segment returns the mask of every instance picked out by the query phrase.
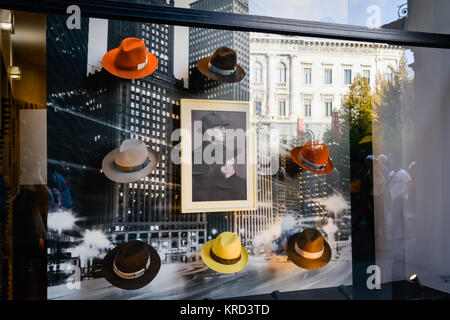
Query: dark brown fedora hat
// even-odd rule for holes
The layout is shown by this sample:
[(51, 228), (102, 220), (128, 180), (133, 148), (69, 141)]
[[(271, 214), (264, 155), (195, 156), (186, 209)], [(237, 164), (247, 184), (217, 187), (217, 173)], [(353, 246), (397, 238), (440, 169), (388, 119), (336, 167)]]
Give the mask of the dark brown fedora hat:
[(223, 119), (220, 114), (215, 111), (213, 111), (208, 113), (201, 118), (202, 124), (202, 133), (211, 128), (218, 127), (225, 127), (230, 126), (228, 125), (230, 124), (223, 120)]
[(144, 287), (154, 279), (160, 270), (161, 262), (159, 255), (153, 247), (139, 240), (134, 240), (118, 246), (108, 253), (103, 260), (103, 275), (108, 282), (117, 287), (128, 290), (134, 290)]
[(291, 236), (288, 240), (287, 245), (287, 254), (290, 260), (303, 269), (313, 270), (319, 269), (327, 265), (330, 260), (332, 255), (330, 246), (324, 239), (321, 233), (317, 229), (309, 228)]
[(197, 67), (199, 71), (209, 78), (221, 82), (232, 83), (241, 81), (245, 76), (246, 72), (242, 67), (237, 64), (237, 56), (235, 51), (227, 47), (221, 47), (216, 50), (212, 56), (200, 59), (197, 63)]

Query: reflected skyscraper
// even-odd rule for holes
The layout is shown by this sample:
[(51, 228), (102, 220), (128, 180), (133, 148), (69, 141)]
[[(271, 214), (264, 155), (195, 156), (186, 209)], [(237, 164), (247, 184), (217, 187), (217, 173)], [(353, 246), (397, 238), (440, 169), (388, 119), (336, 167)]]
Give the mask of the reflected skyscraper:
[[(179, 167), (171, 162), (171, 152), (176, 142), (171, 142), (172, 130), (179, 128), (179, 99), (188, 95), (180, 83), (173, 75), (173, 25), (91, 19), (84, 21), (83, 28), (76, 37), (61, 26), (61, 17), (48, 21), (49, 29), (61, 29), (58, 36), (49, 36), (49, 42), (54, 43), (56, 55), (51, 57), (50, 63), (59, 61), (59, 66), (68, 67), (48, 79), (50, 83), (64, 83), (65, 89), (56, 88), (49, 95), (49, 157), (58, 168), (65, 168), (64, 174), (71, 185), (74, 199), (74, 210), (85, 219), (82, 224), (86, 227), (103, 229), (114, 244), (136, 239), (146, 241), (158, 250), (163, 262), (197, 260), (201, 245), (205, 242), (206, 232), (205, 214), (187, 215), (180, 213), (179, 194)], [(148, 147), (159, 153), (160, 161), (157, 167), (149, 176), (130, 184), (118, 184), (108, 180), (101, 171), (102, 158), (111, 150), (117, 147), (121, 141), (129, 138), (143, 140)], [(132, 80), (118, 78), (102, 70), (101, 59), (106, 51), (118, 47), (123, 39), (129, 37), (137, 37), (144, 41), (148, 50), (158, 58), (159, 64), (157, 71), (144, 79)], [(74, 64), (66, 51), (81, 48), (79, 63)], [(167, 5), (165, 1), (157, 1), (151, 4)], [(58, 150), (67, 150), (64, 154)], [(78, 69), (74, 74), (71, 69)]]

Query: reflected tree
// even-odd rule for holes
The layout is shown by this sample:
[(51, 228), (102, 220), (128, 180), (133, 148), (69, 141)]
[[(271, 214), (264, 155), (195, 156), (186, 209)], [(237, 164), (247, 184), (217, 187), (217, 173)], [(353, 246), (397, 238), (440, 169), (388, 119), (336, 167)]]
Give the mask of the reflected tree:
[(397, 167), (402, 166), (402, 162), (406, 160), (401, 155), (409, 157), (413, 150), (414, 140), (414, 128), (413, 79), (412, 75), (408, 70), (405, 57), (403, 56), (397, 69), (391, 69), (393, 76), (390, 82), (380, 76), (377, 80), (377, 85), (376, 90), (373, 96), (373, 104), (378, 116), (374, 122), (374, 129), (380, 136), (381, 149), (391, 160), (392, 169), (398, 169)]

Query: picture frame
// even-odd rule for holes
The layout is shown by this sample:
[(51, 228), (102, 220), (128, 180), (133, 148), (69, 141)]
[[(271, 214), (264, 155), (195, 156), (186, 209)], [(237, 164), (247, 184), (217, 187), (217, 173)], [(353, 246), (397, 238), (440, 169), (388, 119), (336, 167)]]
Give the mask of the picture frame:
[[(180, 103), (181, 133), (181, 213), (208, 212), (221, 212), (251, 210), (255, 210), (257, 205), (256, 156), (256, 135), (251, 125), (250, 118), (250, 107), (248, 102), (236, 101), (181, 99)], [(220, 141), (221, 137), (225, 140)]]

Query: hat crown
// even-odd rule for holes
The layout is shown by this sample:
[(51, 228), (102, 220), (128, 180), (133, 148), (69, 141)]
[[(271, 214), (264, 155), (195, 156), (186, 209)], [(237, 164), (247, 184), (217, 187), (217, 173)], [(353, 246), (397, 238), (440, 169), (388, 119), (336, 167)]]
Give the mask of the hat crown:
[(324, 247), (324, 240), (322, 235), (317, 229), (313, 229), (309, 228), (311, 229), (306, 229), (302, 231), (297, 239), (297, 245), (300, 249), (309, 253), (313, 253), (320, 252)]
[(114, 62), (115, 66), (118, 68), (126, 70), (137, 70), (138, 65), (146, 62), (147, 53), (146, 49), (145, 44), (141, 39), (135, 38), (127, 38), (122, 41), (117, 55)]
[(315, 164), (320, 165), (326, 165), (329, 158), (329, 150), (327, 146), (316, 141), (308, 141), (301, 150), (301, 156), (305, 159)]
[(235, 234), (231, 232), (223, 232), (215, 239), (212, 245), (212, 250), (215, 255), (220, 258), (225, 259), (235, 259), (239, 257), (241, 253), (241, 245), (240, 238)]
[(128, 139), (123, 141), (114, 156), (114, 162), (118, 165), (125, 167), (132, 167), (140, 165), (148, 158), (148, 151), (145, 143), (139, 140), (133, 139)]
[(219, 113), (218, 113), (214, 111), (207, 114), (201, 118), (202, 124), (202, 129), (204, 133), (207, 129), (208, 129), (221, 126), (225, 126), (227, 125), (223, 120)]
[(221, 69), (228, 70), (233, 70), (236, 66), (237, 60), (237, 56), (235, 51), (234, 50), (227, 47), (219, 47), (214, 53), (211, 58), (210, 61), (212, 65)]
[(123, 245), (120, 250), (117, 254), (114, 262), (117, 268), (122, 272), (127, 273), (131, 273), (136, 272), (145, 268), (148, 262), (150, 253), (149, 252), (147, 244), (141, 241), (137, 240), (133, 240)]

